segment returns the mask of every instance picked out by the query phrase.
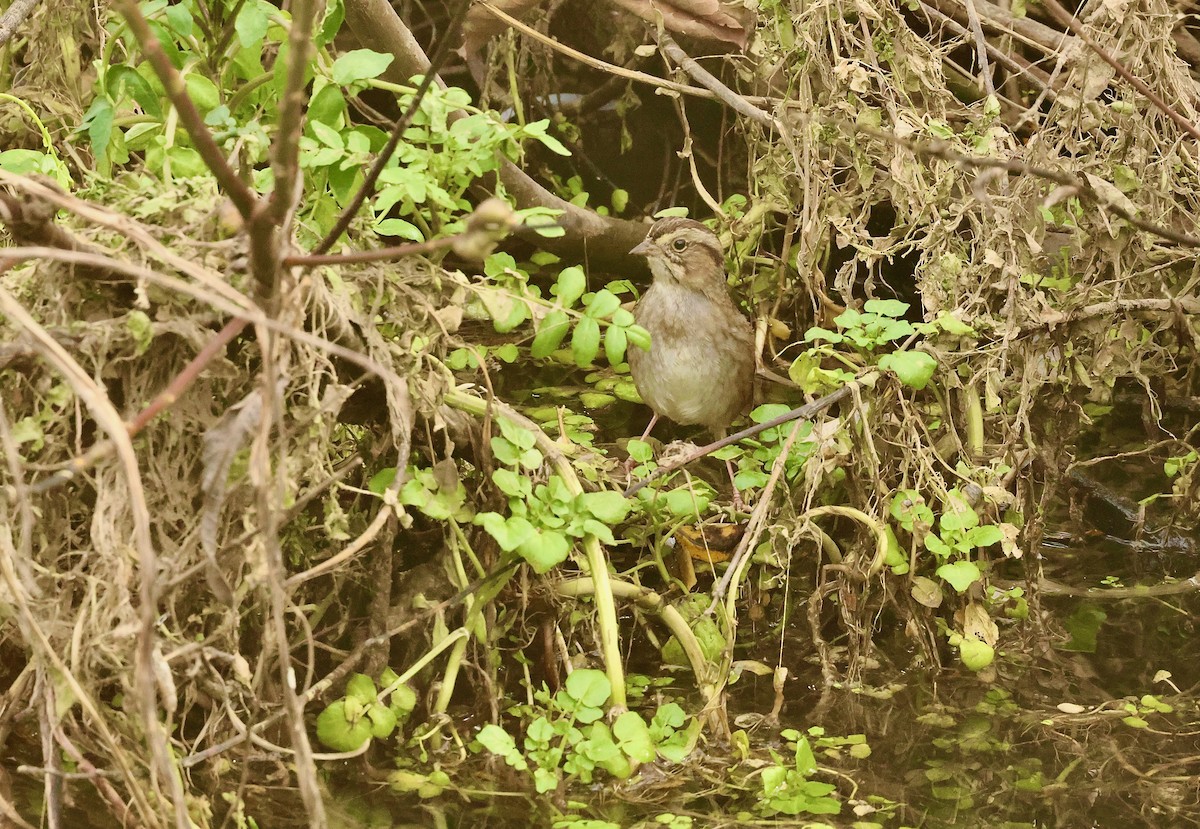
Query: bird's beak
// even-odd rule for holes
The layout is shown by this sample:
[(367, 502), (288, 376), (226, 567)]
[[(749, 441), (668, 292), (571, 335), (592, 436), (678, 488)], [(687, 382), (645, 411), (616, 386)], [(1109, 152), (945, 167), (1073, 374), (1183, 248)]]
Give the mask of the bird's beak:
[(648, 239), (646, 239), (629, 251), (630, 255), (648, 256), (651, 251), (652, 247)]

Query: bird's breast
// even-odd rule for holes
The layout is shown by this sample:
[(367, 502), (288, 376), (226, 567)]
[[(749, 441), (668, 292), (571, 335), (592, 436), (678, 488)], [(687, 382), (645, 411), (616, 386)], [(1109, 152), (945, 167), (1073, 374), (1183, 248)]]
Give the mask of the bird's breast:
[(748, 323), (730, 303), (725, 307), (698, 293), (675, 286), (656, 283), (643, 297), (635, 312), (637, 322), (651, 332), (652, 341), (649, 353), (631, 346), (629, 357), (631, 372), (641, 397), (655, 411), (682, 425), (702, 424), (712, 428), (723, 428), (737, 415), (748, 400), (753, 370), (752, 338), (747, 342)]

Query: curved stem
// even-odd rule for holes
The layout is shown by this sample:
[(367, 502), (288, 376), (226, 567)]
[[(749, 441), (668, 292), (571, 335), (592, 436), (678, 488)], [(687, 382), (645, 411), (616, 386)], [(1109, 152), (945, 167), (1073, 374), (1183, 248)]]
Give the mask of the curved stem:
[[(626, 709), (626, 692), (615, 607), (607, 560), (602, 547), (596, 536), (589, 534), (582, 539), (588, 570), (593, 586), (601, 650), (604, 659), (606, 672), (612, 686), (614, 708)], [(532, 433), (538, 447), (562, 479), (568, 491), (573, 495), (583, 494), (583, 490), (575, 471), (553, 440), (535, 423), (507, 404), (495, 399), (488, 401), (459, 389), (453, 389), (445, 395), (444, 402), (449, 406), (479, 417), (487, 416), (489, 409), (494, 409)]]

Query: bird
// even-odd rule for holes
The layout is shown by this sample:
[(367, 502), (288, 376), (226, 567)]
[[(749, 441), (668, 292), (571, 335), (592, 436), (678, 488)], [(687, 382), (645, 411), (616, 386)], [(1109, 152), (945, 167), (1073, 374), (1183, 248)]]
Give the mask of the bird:
[[(635, 321), (652, 335), (649, 351), (631, 345), (627, 356), (635, 388), (654, 414), (641, 439), (647, 438), (662, 415), (680, 425), (702, 425), (718, 439), (725, 437), (728, 425), (746, 409), (752, 399), (756, 360), (753, 328), (731, 300), (727, 288), (723, 247), (715, 233), (699, 221), (670, 216), (654, 222), (644, 240), (629, 253), (646, 257), (654, 280), (633, 309)], [(732, 483), (732, 466), (726, 462)]]

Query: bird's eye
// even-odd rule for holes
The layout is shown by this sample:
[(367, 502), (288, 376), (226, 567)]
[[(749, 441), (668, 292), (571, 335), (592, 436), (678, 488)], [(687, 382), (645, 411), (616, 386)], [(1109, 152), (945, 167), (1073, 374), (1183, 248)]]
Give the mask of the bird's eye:
[(680, 238), (675, 240), (672, 244), (673, 250), (681, 252), (687, 248), (688, 244), (685, 239)]

